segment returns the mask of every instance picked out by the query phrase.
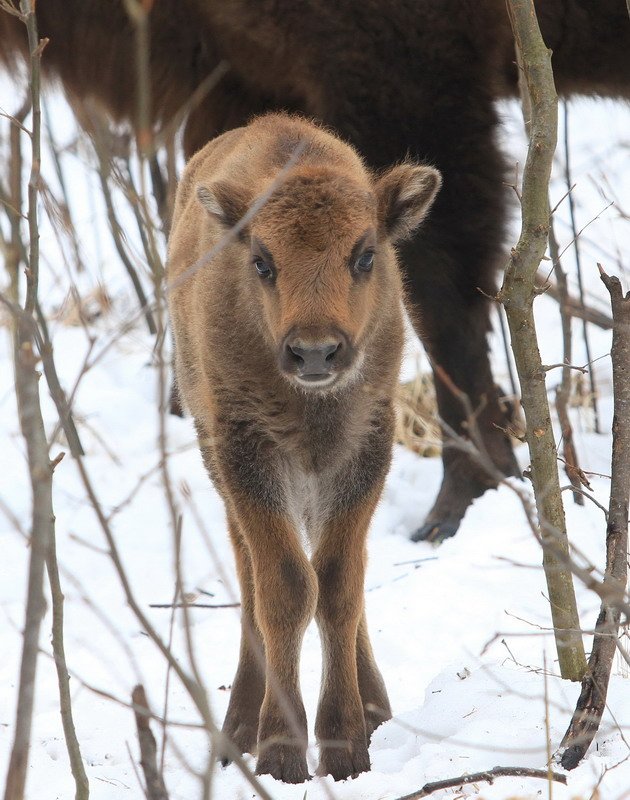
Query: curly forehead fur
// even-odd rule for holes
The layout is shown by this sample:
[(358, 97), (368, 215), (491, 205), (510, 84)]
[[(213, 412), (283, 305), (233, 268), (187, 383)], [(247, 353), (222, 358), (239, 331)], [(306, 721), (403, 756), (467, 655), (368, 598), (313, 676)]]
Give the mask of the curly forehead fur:
[(327, 168), (308, 167), (293, 172), (274, 192), (254, 219), (252, 230), (261, 235), (273, 235), (274, 240), (297, 244), (318, 251), (327, 249), (332, 241), (339, 241), (376, 224), (377, 203), (374, 193), (368, 184), (364, 185), (338, 171)]

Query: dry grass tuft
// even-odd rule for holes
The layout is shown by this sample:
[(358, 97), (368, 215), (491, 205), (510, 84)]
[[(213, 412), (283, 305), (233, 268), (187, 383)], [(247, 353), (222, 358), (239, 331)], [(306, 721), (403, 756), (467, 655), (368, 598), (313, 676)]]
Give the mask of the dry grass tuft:
[(68, 327), (83, 326), (109, 313), (112, 306), (111, 298), (104, 287), (99, 284), (85, 296), (81, 297), (74, 292), (70, 292), (58, 310), (50, 316)]
[[(440, 426), (437, 421), (438, 412), (432, 374), (418, 372), (413, 380), (399, 384), (397, 400), (397, 419), (395, 441), (423, 457), (438, 457), (442, 450)], [(501, 399), (502, 404), (509, 421), (507, 432), (511, 435), (514, 446), (521, 440), (525, 433), (525, 421), (519, 401), (515, 402), (513, 397), (509, 396)]]
[(399, 384), (398, 390), (397, 405), (398, 412), (395, 436), (397, 442), (423, 457), (432, 457), (439, 456), (441, 452), (441, 442), (440, 429), (436, 420), (437, 410), (435, 391), (431, 375), (418, 373), (412, 381)]

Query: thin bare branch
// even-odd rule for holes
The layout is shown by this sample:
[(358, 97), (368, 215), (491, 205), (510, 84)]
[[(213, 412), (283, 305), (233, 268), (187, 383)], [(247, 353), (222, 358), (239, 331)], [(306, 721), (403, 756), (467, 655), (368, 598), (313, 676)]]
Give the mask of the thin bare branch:
[[(569, 191), (568, 196), (571, 227), (573, 234), (573, 245), (576, 265), (580, 304), (585, 307), (585, 297), (579, 243), (579, 235), (577, 228), (573, 193)], [(568, 104), (564, 101), (564, 143), (565, 177), (566, 186), (569, 190), (572, 183), (569, 151), (569, 115)], [(594, 416), (594, 428), (596, 433), (600, 433), (600, 426), (597, 399), (597, 390), (594, 372), (591, 368), (589, 374), (590, 390), (590, 401)], [(582, 319), (582, 328), (586, 359), (589, 364), (592, 360), (587, 321)]]
[(437, 791), (450, 788), (456, 788), (473, 783), (486, 782), (493, 784), (495, 779), (499, 777), (524, 777), (539, 778), (545, 780), (551, 779), (562, 784), (566, 784), (567, 780), (564, 775), (546, 770), (535, 769), (520, 767), (495, 767), (490, 770), (463, 775), (453, 778), (427, 783), (420, 790), (396, 799), (399, 800), (419, 800), (432, 794)]
[[(560, 258), (553, 217), (550, 212), (549, 219), (549, 248), (551, 255), (559, 293), (559, 309), (561, 322), (563, 345), (563, 364), (543, 366), (543, 370), (546, 372), (558, 366), (562, 369), (560, 384), (556, 391), (556, 409), (562, 433), (563, 454), (566, 474), (573, 486), (580, 487), (581, 483), (580, 469), (576, 449), (573, 438), (573, 432), (568, 409), (571, 392), (571, 368), (586, 373), (585, 369), (571, 365), (572, 355), (572, 319), (567, 305), (568, 295), (567, 276), (563, 269)], [(574, 491), (572, 495), (575, 503), (579, 505), (584, 505), (584, 499), (580, 491)]]

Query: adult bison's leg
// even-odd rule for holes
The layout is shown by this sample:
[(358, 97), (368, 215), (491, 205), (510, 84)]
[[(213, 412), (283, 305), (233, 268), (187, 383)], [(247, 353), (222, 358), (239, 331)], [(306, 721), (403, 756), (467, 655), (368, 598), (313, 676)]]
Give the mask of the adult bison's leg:
[[(446, 316), (455, 315), (450, 324), (436, 315), (429, 322), (429, 315), (423, 315), (423, 321), (430, 333), (430, 340), (424, 340), (433, 362), (441, 368), (456, 387), (466, 393), (474, 409), (479, 410), (476, 422), (486, 450), (499, 470), (506, 475), (518, 475), (518, 469), (508, 437), (504, 433), (508, 420), (499, 402), (500, 391), (493, 381), (488, 356), (486, 338), (488, 315), (486, 303), (479, 302), (468, 304), (458, 297), (454, 303), (451, 298)], [(485, 473), (481, 467), (450, 443), (446, 433), (443, 437), (443, 479), (438, 496), (424, 523), (412, 536), (413, 541), (438, 541), (455, 534), (469, 505), (489, 488), (496, 488), (496, 481)], [(439, 417), (458, 434), (467, 435), (462, 404), (437, 369), (434, 373)]]
[[(437, 120), (436, 130), (442, 139), (426, 142), (427, 151), (443, 173), (444, 184), (428, 219), (416, 238), (403, 250), (403, 260), (409, 280), (409, 292), (417, 329), (434, 364), (439, 366), (458, 389), (466, 393), (474, 409), (479, 411), (477, 422), (485, 447), (497, 467), (506, 475), (515, 475), (519, 471), (506, 433), (506, 415), (499, 403), (499, 392), (494, 383), (488, 358), (489, 302), (486, 296), (496, 292), (496, 268), (501, 265), (506, 203), (503, 162), (493, 139), (495, 123), (494, 109), (473, 98), (457, 114)], [(452, 446), (445, 435), (443, 455), (444, 477), (438, 497), (424, 524), (413, 536), (414, 540), (440, 540), (455, 533), (468, 506), (488, 488), (497, 485), (476, 463)], [(440, 379), (439, 369), (434, 376), (440, 418), (459, 434), (466, 435), (464, 408), (446, 381)]]

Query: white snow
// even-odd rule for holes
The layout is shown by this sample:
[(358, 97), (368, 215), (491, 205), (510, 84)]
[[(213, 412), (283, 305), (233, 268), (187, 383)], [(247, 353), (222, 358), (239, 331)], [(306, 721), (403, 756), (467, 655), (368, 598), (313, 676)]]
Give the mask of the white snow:
[[(441, 464), (397, 447), (387, 484), (371, 528), (366, 594), (367, 611), (374, 649), (390, 695), (395, 718), (376, 731), (370, 749), (372, 771), (342, 783), (316, 777), (304, 786), (286, 786), (267, 776), (259, 780), (276, 800), (394, 800), (432, 781), (497, 766), (545, 767), (548, 745), (554, 753), (570, 719), (580, 686), (559, 679), (539, 547), (528, 529), (520, 503), (508, 486), (488, 493), (473, 504), (457, 536), (437, 548), (407, 539), (431, 506), (440, 482)], [(111, 249), (93, 173), (86, 169), (88, 157), (83, 149), (64, 156), (87, 272), (80, 274), (60, 253), (49, 225), (42, 223), (42, 300), (48, 312), (59, 308), (70, 276), (83, 296), (101, 282), (113, 300), (112, 309), (90, 325), (95, 353), (104, 354), (79, 382), (74, 408), (87, 454), (85, 464), (113, 528), (135, 596), (165, 642), (169, 637), (170, 610), (149, 608), (149, 604), (171, 602), (175, 583), (172, 532), (158, 465), (156, 394), (157, 372), (152, 356), (153, 341), (139, 320), (127, 335), (115, 337), (121, 323), (137, 312), (127, 277)], [(54, 495), (59, 556), (66, 599), (66, 644), (77, 728), (94, 800), (143, 797), (136, 773), (138, 756), (132, 712), (127, 707), (133, 685), (143, 682), (154, 711), (163, 713), (166, 665), (128, 607), (73, 460), (68, 454), (55, 470)], [(183, 519), (183, 573), (186, 592), (205, 591), (198, 602), (231, 603), (238, 593), (222, 504), (202, 468), (190, 419), (168, 418), (169, 465)], [(572, 158), (579, 225), (584, 226), (614, 198), (623, 210), (629, 174), (626, 169), (628, 110), (612, 103), (581, 102), (571, 105)], [(602, 799), (630, 797), (630, 700), (627, 665), (616, 660), (604, 722), (584, 762), (552, 791), (556, 800), (592, 797), (596, 786)], [(0, 783), (4, 779), (12, 738), (29, 548), (26, 539), (0, 509)], [(27, 790), (29, 800), (73, 798), (73, 786), (60, 723), (55, 668), (50, 656), (50, 611), (44, 619)], [(237, 660), (239, 635), (238, 608), (190, 610), (195, 655), (217, 724), (222, 721)], [(12, 388), (11, 346), (7, 327), (0, 330), (0, 499), (28, 530), (30, 488)], [(590, 302), (605, 310), (608, 300), (596, 277), (595, 260), (627, 279), (628, 226), (613, 205), (580, 238)], [(165, 760), (165, 780), (172, 800), (199, 798), (199, 782), (188, 769), (205, 770), (208, 740), (197, 730), (171, 726)], [(591, 503), (578, 507), (565, 497), (570, 540), (603, 569), (605, 524), (602, 512)], [(70, 389), (79, 375), (88, 344), (84, 329), (51, 321), (56, 358), (63, 385)], [(495, 781), (437, 793), (436, 797), (532, 798), (551, 796), (546, 781), (502, 777)], [(594, 435), (588, 412), (575, 410), (576, 442), (583, 468), (605, 474), (609, 471), (610, 435)], [(590, 326), (591, 343), (601, 394), (602, 429), (611, 430), (610, 335)], [(302, 659), (302, 687), (309, 720), (313, 724), (319, 687), (320, 655), (317, 631), (311, 626), (306, 633)], [(557, 304), (544, 297), (537, 302), (543, 362), (562, 360)], [(256, 797), (237, 767), (215, 768), (212, 797), (222, 800)], [(197, 723), (193, 704), (171, 674), (168, 717), (180, 723)], [(505, 104), (506, 138), (515, 160), (525, 161), (518, 109)], [(60, 100), (50, 100), (58, 141), (70, 143), (75, 130)], [(591, 630), (599, 607), (596, 596), (576, 584), (583, 628)], [(183, 618), (177, 612), (172, 650), (188, 670)], [(507, 384), (501, 340), (495, 332), (492, 342), (498, 380)], [(565, 199), (558, 213), (561, 248), (571, 241)], [(593, 495), (607, 507), (608, 479), (592, 477)], [(56, 427), (55, 411), (42, 381), (42, 392), (49, 433)], [(580, 330), (575, 322), (575, 363), (584, 364)], [(565, 191), (559, 176), (552, 190), (555, 203)], [(410, 343), (407, 372), (415, 361), (416, 344)], [(318, 757), (311, 728), (311, 768)], [(552, 389), (560, 378), (556, 370), (547, 379)], [(55, 186), (49, 157), (44, 172)], [(53, 456), (65, 447), (58, 441), (50, 449)], [(527, 454), (521, 447), (517, 455), (526, 467)], [(565, 266), (574, 272), (569, 252)]]

